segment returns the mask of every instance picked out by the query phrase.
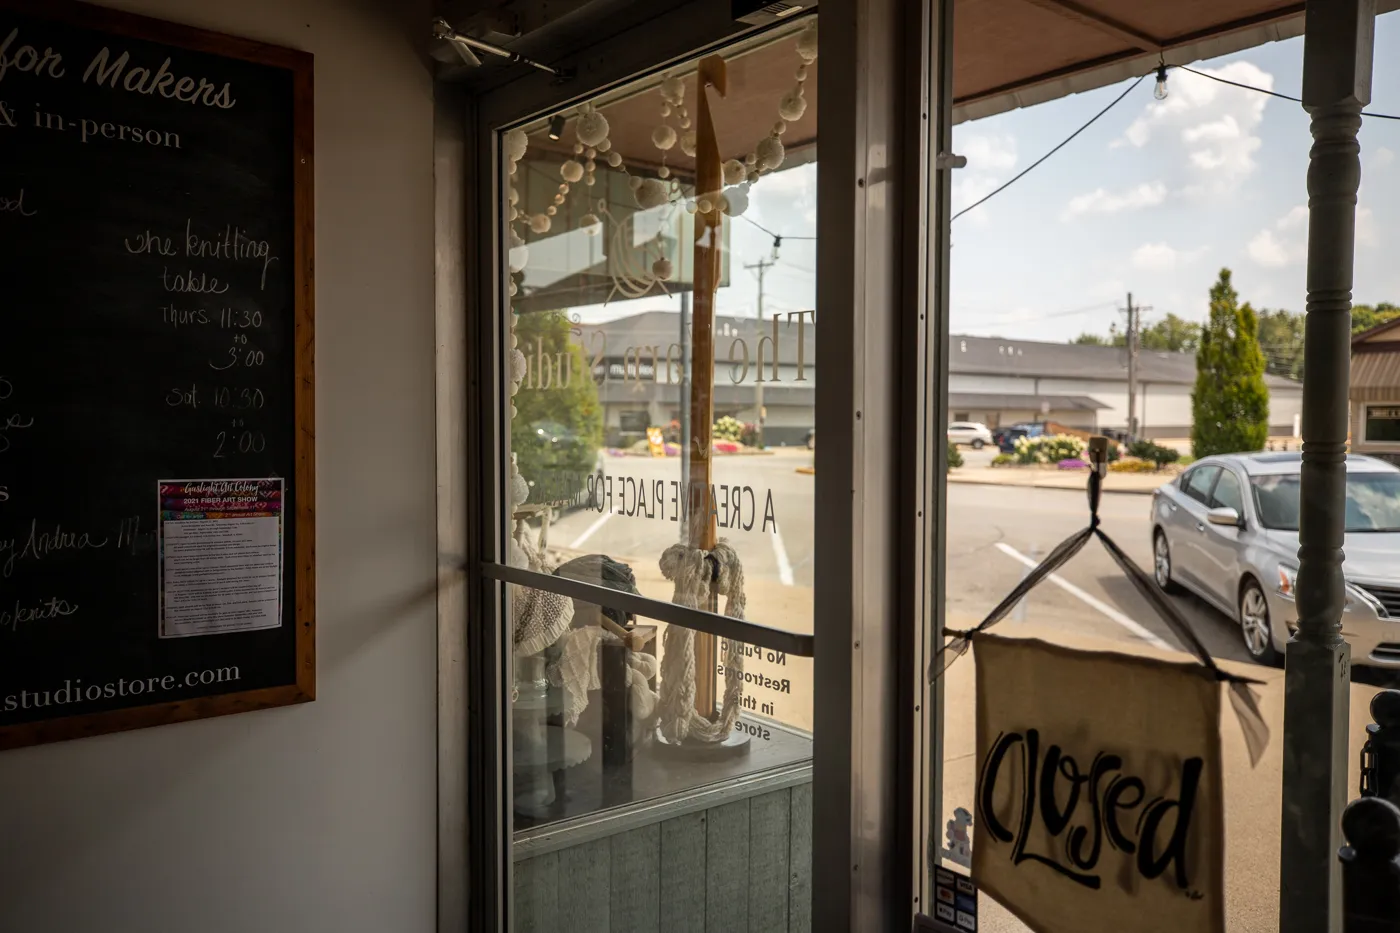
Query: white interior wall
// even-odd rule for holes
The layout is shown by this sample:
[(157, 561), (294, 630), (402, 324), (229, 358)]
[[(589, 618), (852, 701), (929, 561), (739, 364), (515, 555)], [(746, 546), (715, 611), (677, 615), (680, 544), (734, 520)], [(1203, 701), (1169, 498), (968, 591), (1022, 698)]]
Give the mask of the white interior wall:
[(112, 6), (308, 50), (315, 54), (318, 515), (318, 699), (312, 704), (0, 753), (0, 929), (9, 933), (360, 933), (429, 933), (435, 926), (435, 545), (432, 81), (410, 43), (408, 29), (427, 30), (427, 1), (255, 0), (218, 4), (165, 0), (117, 0)]

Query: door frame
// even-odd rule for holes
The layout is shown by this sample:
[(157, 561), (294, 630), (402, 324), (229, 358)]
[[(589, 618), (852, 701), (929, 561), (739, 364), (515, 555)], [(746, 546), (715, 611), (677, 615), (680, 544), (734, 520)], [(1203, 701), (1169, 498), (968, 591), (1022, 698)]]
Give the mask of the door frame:
[[(816, 476), (816, 557), (814, 697), (814, 804), (813, 861), (814, 931), (909, 929), (929, 869), (923, 847), (940, 789), (937, 730), (925, 726), (938, 712), (923, 674), (928, 646), (941, 641), (943, 492), (941, 439), (946, 419), (946, 236), (938, 241), (943, 260), (929, 263), (928, 206), (935, 187), (947, 217), (947, 179), (928, 164), (930, 116), (946, 124), (952, 109), (946, 84), (938, 110), (930, 110), (929, 44), (952, 17), (948, 0), (826, 0), (820, 5), (822, 84), (818, 113), (829, 134), (818, 175), (818, 312), (827, 336), (818, 342), (817, 424), (824, 438)], [(513, 890), (508, 783), (511, 753), (505, 696), (510, 648), (504, 636), (505, 583), (482, 570), (504, 562), (505, 327), (501, 287), (507, 276), (501, 191), (503, 130), (761, 30), (730, 20), (728, 4), (693, 0), (615, 34), (560, 62), (575, 72), (567, 83), (532, 70), (480, 93), (444, 95), (464, 126), (453, 158), (437, 159), (438, 174), (463, 171), (461, 191), (439, 180), (461, 211), (458, 243), (445, 233), (439, 204), (439, 289), (459, 287), (459, 301), (439, 301), (439, 326), (461, 344), (461, 382), (439, 376), (440, 392), (458, 396), (461, 418), (439, 427), (460, 452), (461, 475), (439, 469), (461, 496), (465, 537), (455, 559), (465, 572), (464, 602), (450, 618), (441, 610), (440, 670), (440, 793), (465, 796), (465, 807), (439, 802), (439, 929), (509, 931)], [(463, 258), (460, 283), (442, 271), (457, 261), (441, 249), (450, 242)], [(449, 319), (455, 312), (465, 323), (457, 332)], [(942, 296), (930, 314), (929, 294)]]

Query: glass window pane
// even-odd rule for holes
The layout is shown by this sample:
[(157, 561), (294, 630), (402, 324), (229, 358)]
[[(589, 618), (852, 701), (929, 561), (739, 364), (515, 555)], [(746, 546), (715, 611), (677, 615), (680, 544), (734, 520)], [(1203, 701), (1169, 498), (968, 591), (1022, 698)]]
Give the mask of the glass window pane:
[(1242, 492), (1239, 480), (1232, 470), (1226, 469), (1221, 472), (1212, 495), (1214, 507), (1226, 507), (1234, 509), (1243, 515), (1244, 509)]
[(1187, 473), (1182, 480), (1182, 488), (1189, 497), (1206, 505), (1210, 500), (1209, 495), (1216, 476), (1219, 472), (1219, 468), (1212, 466), (1201, 466)]
[[(815, 18), (809, 15), (709, 57), (643, 79), (504, 134), (505, 186), (501, 194), (508, 247), (509, 346), (502, 348), (509, 401), (509, 564), (805, 635), (812, 632), (815, 386), (816, 106)], [(512, 625), (516, 670), (516, 830), (527, 833), (562, 820), (666, 798), (809, 759), (812, 722), (812, 660), (779, 650), (729, 643), (702, 632), (689, 641), (663, 624), (512, 585)], [(631, 648), (627, 693), (616, 702), (632, 723), (625, 787), (598, 750), (623, 728), (596, 671), (631, 623), (649, 634)], [(554, 777), (520, 771), (540, 728), (585, 736), (547, 759)], [(547, 711), (541, 719), (519, 705), (527, 693)]]

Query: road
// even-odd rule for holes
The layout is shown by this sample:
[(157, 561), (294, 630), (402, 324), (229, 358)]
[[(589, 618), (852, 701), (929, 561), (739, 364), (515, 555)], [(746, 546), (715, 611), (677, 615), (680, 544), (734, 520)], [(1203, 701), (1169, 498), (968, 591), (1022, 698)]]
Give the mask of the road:
[[(1282, 759), (1282, 671), (1251, 665), (1234, 622), (1197, 598), (1178, 595), (1173, 602), (1214, 656), (1261, 680), (1261, 707), (1273, 737), (1264, 760), (1251, 769), (1238, 728), (1227, 708), (1221, 727), (1227, 803), (1227, 893), (1231, 933), (1277, 930), (1278, 873)], [(810, 631), (816, 543), (813, 530), (814, 478), (796, 471), (812, 462), (808, 452), (786, 451), (774, 455), (718, 458), (714, 470), (718, 498), (730, 505), (721, 536), (729, 539), (744, 564), (750, 620), (789, 630)], [(958, 628), (974, 625), (1015, 586), (1031, 563), (1088, 522), (1085, 494), (1053, 489), (952, 484), (947, 492), (947, 624)], [(1084, 647), (1157, 654), (1180, 650), (1179, 643), (1098, 543), (1090, 542), (1053, 581), (1045, 581), (998, 630)], [(680, 479), (677, 461), (630, 457), (609, 459), (613, 509), (627, 509), (636, 515), (578, 511), (560, 518), (549, 531), (550, 545), (563, 556), (600, 551), (633, 565), (643, 594), (670, 601), (671, 588), (656, 569), (657, 557), (679, 537), (669, 483)], [(945, 681), (944, 812), (971, 805), (974, 784), (973, 661), (966, 658), (949, 669)], [(1152, 567), (1147, 495), (1104, 495), (1100, 511), (1103, 529), (1146, 571)], [(791, 691), (775, 697), (754, 691), (773, 717), (801, 728), (811, 728), (811, 661), (793, 658), (779, 665), (751, 664), (759, 672), (791, 679)], [(1356, 763), (1373, 686), (1352, 684), (1352, 773), (1347, 786), (1357, 786)], [(1025, 928), (985, 897), (981, 929), (995, 933)], [(660, 504), (652, 493), (641, 503), (638, 486), (664, 493)], [(1383, 683), (1390, 679), (1362, 674), (1357, 679)]]

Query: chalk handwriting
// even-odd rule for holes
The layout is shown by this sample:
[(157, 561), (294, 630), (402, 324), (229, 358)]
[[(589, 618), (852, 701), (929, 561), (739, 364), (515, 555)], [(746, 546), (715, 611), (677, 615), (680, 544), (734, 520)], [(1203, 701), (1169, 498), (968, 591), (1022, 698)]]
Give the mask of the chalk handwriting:
[(12, 608), (0, 608), (0, 631), (16, 632), (21, 624), (47, 621), (71, 616), (77, 613), (79, 606), (57, 597), (51, 597), (46, 599), (23, 601), (16, 599)]
[(253, 239), (236, 226), (225, 225), (223, 231), (208, 239), (195, 231), (193, 220), (187, 219), (185, 231), (185, 256), (191, 258), (219, 259), (236, 261), (247, 260), (261, 263), (260, 288), (265, 288), (269, 266), (280, 258), (272, 254), (268, 241)]
[(0, 538), (0, 577), (10, 578), (18, 562), (23, 560), (40, 561), (63, 554), (74, 554), (89, 550), (105, 548), (111, 539), (105, 536), (99, 537), (92, 532), (66, 529), (58, 522), (40, 524), (39, 519), (32, 519), (25, 537)]
[(10, 431), (18, 431), (32, 427), (34, 422), (32, 417), (19, 414), (11, 414), (7, 416), (0, 417), (0, 453), (4, 453), (11, 449), (12, 443), (10, 436)]
[(172, 274), (168, 268), (162, 268), (162, 282), (164, 289), (168, 292), (203, 294), (223, 294), (229, 290), (229, 284), (220, 282), (218, 278), (191, 270), (182, 273), (178, 272)]
[[(1173, 868), (1173, 879), (1179, 890), (1189, 890), (1191, 879), (1187, 842), (1203, 767), (1203, 760), (1195, 756), (1181, 761), (1177, 799), (1161, 795), (1148, 800), (1145, 781), (1123, 771), (1123, 758), (1100, 750), (1086, 770), (1057, 743), (1042, 749), (1040, 733), (1034, 728), (999, 735), (987, 752), (978, 779), (977, 812), (992, 841), (1012, 844), (1010, 855), (1013, 864), (1034, 863), (1084, 887), (1098, 891), (1103, 882), (1098, 870), (1106, 839), (1114, 851), (1136, 858), (1130, 863), (1140, 877), (1152, 881)], [(1006, 825), (995, 809), (1000, 784), (1007, 781), (1020, 791), (1010, 814), (1012, 826)], [(1033, 852), (1033, 840), (1049, 837), (1045, 847)], [(1008, 756), (1018, 749), (1019, 768), (1009, 765)]]
[(26, 192), (25, 188), (20, 188), (17, 194), (11, 195), (0, 194), (0, 213), (10, 213), (17, 214), (22, 217), (31, 217), (37, 215), (38, 211), (25, 205)]

